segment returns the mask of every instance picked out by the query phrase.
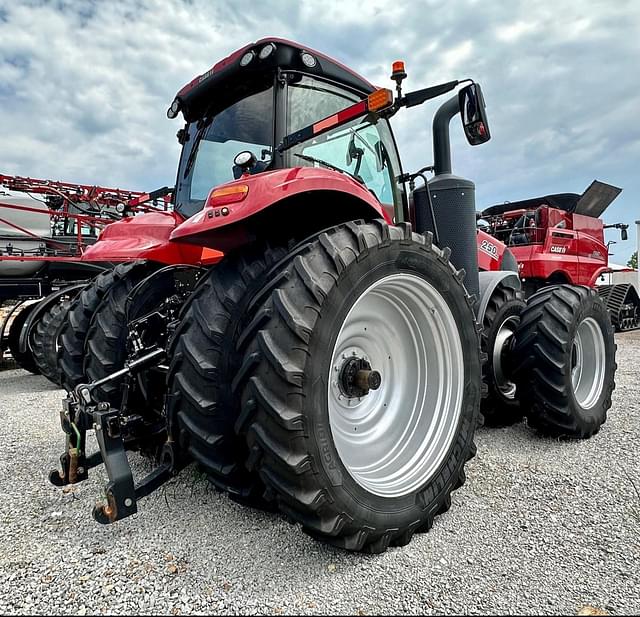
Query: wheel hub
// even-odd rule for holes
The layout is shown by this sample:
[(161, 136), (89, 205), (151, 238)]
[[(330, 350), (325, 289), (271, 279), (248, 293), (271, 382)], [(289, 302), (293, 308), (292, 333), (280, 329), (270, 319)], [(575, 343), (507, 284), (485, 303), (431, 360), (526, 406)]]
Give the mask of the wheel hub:
[(514, 334), (520, 320), (518, 316), (511, 316), (502, 323), (496, 335), (494, 343), (492, 358), (493, 371), (496, 384), (502, 395), (506, 398), (511, 400), (515, 399), (516, 393), (516, 385), (509, 377), (509, 353)]
[(349, 398), (360, 398), (367, 395), (370, 390), (377, 390), (380, 386), (382, 382), (381, 374), (377, 371), (372, 369), (371, 365), (366, 359), (355, 356), (353, 356), (344, 362), (340, 371), (340, 376), (338, 381), (339, 387), (342, 393)]
[(459, 330), (451, 310), (441, 293), (426, 280), (412, 274), (396, 273), (378, 280), (361, 293), (344, 319), (334, 345), (328, 378), (328, 407), (330, 427), (336, 449), (345, 468), (357, 484), (376, 495), (389, 498), (410, 494), (429, 481), (444, 459), (455, 437), (462, 406), (465, 373), (463, 351)]
[(604, 338), (597, 322), (592, 317), (588, 317), (579, 324), (572, 346), (571, 355), (571, 378), (574, 395), (579, 405), (585, 409), (589, 409), (596, 404), (603, 390), (605, 374), (605, 357), (606, 353)]

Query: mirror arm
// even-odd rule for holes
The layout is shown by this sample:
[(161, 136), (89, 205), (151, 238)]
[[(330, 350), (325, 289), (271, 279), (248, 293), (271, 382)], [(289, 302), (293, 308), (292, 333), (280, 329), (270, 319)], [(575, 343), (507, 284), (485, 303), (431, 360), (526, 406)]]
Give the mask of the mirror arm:
[(428, 100), (435, 98), (452, 90), (461, 82), (456, 80), (450, 82), (410, 92), (398, 99), (396, 105), (399, 107), (411, 107), (422, 104)]

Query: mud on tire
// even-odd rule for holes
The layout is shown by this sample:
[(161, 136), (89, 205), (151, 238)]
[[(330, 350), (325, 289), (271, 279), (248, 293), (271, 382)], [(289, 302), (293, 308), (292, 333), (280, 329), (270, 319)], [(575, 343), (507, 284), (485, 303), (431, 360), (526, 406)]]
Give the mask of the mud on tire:
[(543, 289), (529, 298), (516, 333), (512, 356), (515, 363), (514, 375), (522, 408), (531, 426), (548, 435), (575, 438), (586, 438), (598, 432), (605, 421), (615, 383), (616, 364), (615, 359), (616, 347), (610, 317), (596, 290), (581, 286), (559, 285)]
[[(464, 465), (475, 453), (473, 437), (479, 417), (481, 383), (480, 342), (470, 299), (461, 282), (462, 275), (449, 264), (449, 253), (432, 246), (431, 237), (413, 234), (409, 225), (393, 227), (379, 220), (368, 224), (352, 222), (329, 230), (307, 245), (281, 273), (283, 282), (275, 288), (240, 339), (244, 346), (244, 361), (235, 382), (242, 397), (242, 412), (236, 427), (246, 438), (249, 452), (248, 467), (258, 472), (267, 489), (266, 495), (294, 522), (299, 522), (310, 535), (346, 549), (382, 552), (390, 545), (406, 545), (415, 532), (429, 530), (436, 515), (449, 509), (451, 492), (465, 482)], [(428, 460), (426, 447), (416, 457), (422, 476), (408, 468), (414, 486), (404, 485), (394, 494), (380, 485), (367, 484), (350, 460), (348, 468), (338, 450), (336, 424), (330, 421), (331, 380), (334, 349), (342, 324), (360, 296), (366, 296), (365, 290), (388, 281), (405, 284), (401, 295), (408, 303), (426, 284), (444, 309), (440, 312), (434, 306), (428, 310), (431, 319), (453, 325), (433, 330), (433, 337), (442, 336), (462, 370), (439, 384), (439, 392), (455, 391), (459, 403), (446, 408), (455, 412), (450, 417), (438, 407), (443, 422), (437, 425), (447, 436), (428, 474), (422, 463)], [(433, 367), (433, 374), (425, 370), (419, 375), (450, 375), (445, 369), (446, 361), (432, 355), (421, 359)], [(371, 341), (391, 340), (384, 331), (368, 333)], [(398, 377), (402, 376), (388, 364), (381, 380)], [(414, 314), (407, 308), (407, 323), (417, 324)], [(416, 402), (428, 392), (427, 388), (415, 391)], [(375, 457), (375, 443), (362, 454)], [(374, 405), (378, 413), (385, 413), (381, 401)], [(416, 453), (407, 445), (409, 463)], [(411, 345), (413, 341), (400, 339), (400, 345)], [(393, 294), (381, 286), (381, 294)], [(415, 294), (408, 282), (416, 283)], [(402, 439), (396, 444), (402, 451)]]

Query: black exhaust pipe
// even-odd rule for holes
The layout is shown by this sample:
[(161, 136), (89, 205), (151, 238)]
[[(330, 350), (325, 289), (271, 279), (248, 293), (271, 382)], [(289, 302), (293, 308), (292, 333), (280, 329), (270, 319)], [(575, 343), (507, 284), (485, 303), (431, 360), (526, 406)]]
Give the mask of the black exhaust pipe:
[[(458, 95), (448, 100), (439, 108), (434, 117), (433, 124), (434, 176), (427, 184), (413, 191), (416, 227), (418, 232), (432, 231), (438, 238), (441, 247), (449, 247), (451, 251), (451, 261), (456, 268), (465, 270), (464, 284), (469, 293), (479, 298), (479, 281), (477, 251), (477, 239), (475, 201), (475, 183), (452, 174), (449, 128), (450, 120), (460, 112)], [(436, 220), (432, 221), (430, 202)]]

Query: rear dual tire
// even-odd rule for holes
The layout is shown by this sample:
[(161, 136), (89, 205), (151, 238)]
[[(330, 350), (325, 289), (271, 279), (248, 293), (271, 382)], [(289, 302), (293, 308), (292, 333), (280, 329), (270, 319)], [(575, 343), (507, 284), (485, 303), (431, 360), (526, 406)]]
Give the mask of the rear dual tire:
[[(319, 235), (282, 272), (282, 283), (273, 291), (241, 338), (245, 342), (244, 361), (235, 383), (243, 408), (235, 428), (245, 435), (249, 451), (248, 467), (259, 475), (267, 490), (265, 497), (312, 536), (345, 549), (381, 552), (391, 545), (406, 545), (415, 532), (429, 530), (436, 515), (449, 509), (452, 491), (464, 482), (464, 465), (475, 453), (473, 438), (479, 415), (481, 377), (479, 339), (469, 297), (458, 274), (448, 261), (448, 255), (431, 245), (431, 238), (412, 233), (409, 226), (390, 227), (381, 221), (369, 224), (348, 223)], [(353, 415), (341, 404), (335, 384), (335, 362), (352, 349), (382, 373), (382, 386), (355, 404)], [(378, 309), (384, 312), (371, 322)], [(411, 393), (402, 395), (402, 385)]]
[(514, 365), (513, 377), (517, 385), (520, 404), (529, 424), (540, 432), (551, 436), (571, 438), (588, 438), (599, 431), (606, 418), (615, 384), (616, 363), (615, 358), (616, 347), (610, 318), (605, 306), (594, 289), (569, 285), (558, 285), (543, 289), (529, 298), (516, 333), (512, 353)]
[(264, 488), (255, 474), (249, 473), (244, 464), (247, 452), (245, 441), (236, 435), (234, 426), (240, 413), (239, 402), (232, 392), (232, 382), (243, 358), (237, 348), (238, 334), (249, 322), (249, 305), (261, 288), (267, 283), (269, 274), (274, 265), (286, 256), (286, 249), (260, 245), (238, 255), (227, 256), (208, 273), (191, 297), (172, 340), (169, 353), (170, 361), (168, 380), (167, 415), (170, 435), (202, 468), (216, 487), (228, 493), (234, 500), (264, 509), (270, 507), (262, 498)]
[(72, 391), (77, 385), (87, 382), (84, 366), (85, 356), (85, 344), (92, 320), (96, 312), (101, 305), (106, 295), (116, 283), (128, 274), (135, 264), (121, 264), (110, 270), (102, 272), (94, 279), (76, 296), (69, 309), (68, 314), (60, 334), (58, 356), (61, 378), (61, 385), (68, 391)]
[(59, 343), (61, 333), (66, 321), (71, 303), (68, 299), (57, 302), (43, 313), (35, 325), (30, 338), (33, 358), (41, 374), (58, 386), (62, 385), (61, 373), (58, 361)]
[(522, 420), (523, 416), (516, 385), (509, 374), (510, 366), (509, 349), (526, 305), (520, 298), (515, 288), (500, 285), (493, 293), (488, 303), (483, 318), (482, 349), (487, 359), (483, 366), (483, 377), (488, 389), (487, 397), (482, 400), (481, 410), (486, 425), (492, 427), (503, 427), (512, 425)]

